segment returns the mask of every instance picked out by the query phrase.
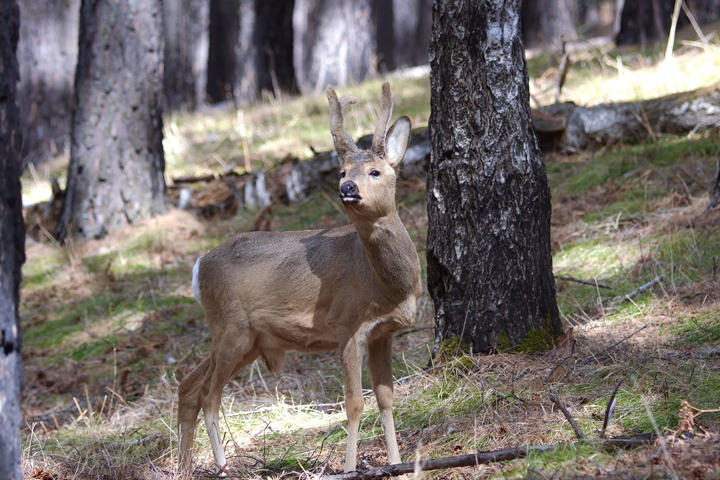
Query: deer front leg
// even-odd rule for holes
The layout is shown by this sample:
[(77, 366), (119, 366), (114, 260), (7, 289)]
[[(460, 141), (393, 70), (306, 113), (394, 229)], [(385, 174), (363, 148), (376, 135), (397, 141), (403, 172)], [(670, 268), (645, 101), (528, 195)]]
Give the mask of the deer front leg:
[(368, 345), (368, 368), (374, 392), (376, 397), (387, 446), (388, 464), (400, 463), (400, 458), (392, 411), (394, 398), (393, 394), (392, 359), (392, 336), (388, 335), (372, 340)]
[(362, 358), (356, 337), (352, 337), (342, 346), (341, 357), (344, 379), (346, 410), (348, 418), (348, 435), (346, 449), (346, 458), (344, 472), (350, 472), (356, 470), (358, 432), (360, 419), (364, 406), (361, 378)]

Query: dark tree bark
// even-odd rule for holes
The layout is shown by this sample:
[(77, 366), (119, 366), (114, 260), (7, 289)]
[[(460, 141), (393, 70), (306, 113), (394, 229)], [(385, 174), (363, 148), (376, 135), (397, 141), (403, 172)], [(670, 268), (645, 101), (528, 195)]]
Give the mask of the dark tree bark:
[(718, 161), (718, 172), (713, 189), (710, 193), (710, 199), (706, 208), (708, 210), (714, 209), (720, 205), (720, 158)]
[(73, 114), (72, 142), (67, 189), (58, 235), (61, 239), (67, 236), (83, 238), (98, 238), (127, 224), (133, 224), (167, 210), (164, 175), (164, 159), (162, 147), (162, 88), (163, 68), (162, 13), (160, 0), (83, 0), (81, 7), (79, 59), (75, 79), (75, 106)]
[(697, 21), (701, 25), (717, 21), (720, 17), (720, 1), (716, 0), (686, 0), (688, 7), (695, 17)]
[(20, 157), (22, 138), (20, 130), (20, 114), (16, 99), (19, 70), (16, 54), (19, 34), (19, 9), (15, 0), (3, 0), (0, 4), (0, 99), (0, 180), (0, 479), (22, 479), (21, 465), (20, 428), (21, 415), (19, 405), (20, 395), (23, 379), (21, 354), (21, 332), (19, 312), (19, 287), (21, 275), (21, 267), (25, 260), (24, 248), (25, 234), (22, 212), (22, 201), (20, 185), (21, 161)]
[(228, 101), (232, 98), (236, 72), (236, 57), (235, 53), (238, 43), (240, 28), (240, 0), (210, 0), (209, 48), (207, 74), (207, 98), (212, 103)]
[(20, 68), (20, 82), (18, 96), (22, 118), (23, 146), (22, 155), (26, 162), (40, 163), (51, 155), (60, 153), (69, 148), (74, 77), (78, 51), (78, 24), (80, 0), (19, 0), (22, 22), (17, 54)]
[(164, 81), (165, 109), (175, 109), (181, 106), (192, 108), (204, 102), (206, 93), (208, 53), (209, 47), (208, 29), (209, 23), (209, 0), (163, 0), (164, 32), (165, 49), (164, 54)]
[(378, 71), (383, 72), (388, 72), (396, 69), (395, 54), (396, 35), (394, 29), (395, 23), (394, 6), (394, 2), (390, 0), (371, 0), (372, 20), (375, 27), (376, 35), (377, 65)]
[(255, 33), (259, 52), (257, 64), (259, 94), (263, 89), (275, 93), (295, 94), (299, 92), (296, 81), (293, 60), (293, 44), (294, 40), (293, 23), (293, 15), (295, 0), (256, 0), (255, 25)]
[(577, 39), (577, 31), (576, 27), (579, 23), (579, 15), (578, 0), (534, 0), (534, 1), (522, 1), (521, 16), (522, 30), (526, 46), (534, 46), (552, 43), (559, 40), (561, 33), (569, 40)]
[(550, 348), (562, 330), (556, 303), (550, 247), (550, 194), (544, 165), (533, 129), (529, 104), (528, 76), (520, 27), (520, 0), (504, 2), (465, 2), (461, 0), (437, 0), (433, 10), (433, 33), (430, 46), (431, 74), (431, 116), (429, 121), (431, 157), (427, 188), (429, 226), (427, 251), (428, 287), (434, 303), (436, 326), (435, 353), (445, 340), (458, 337), (469, 344), (472, 352), (487, 352), (497, 348), (525, 351)]
[(239, 36), (236, 49), (236, 60), (237, 66), (234, 93), (235, 102), (237, 106), (247, 105), (260, 99), (263, 91), (268, 91), (277, 95), (298, 93), (293, 62), (293, 18), (294, 0), (240, 0), (240, 19)]
[(294, 46), (294, 66), (300, 90), (304, 93), (318, 93), (330, 84), (343, 88), (351, 81), (360, 81), (373, 72), (375, 64), (375, 32), (371, 16), (370, 0), (296, 0), (293, 21), (295, 39)]
[(259, 100), (264, 90), (276, 94), (294, 94), (298, 92), (293, 61), (293, 18), (294, 0), (211, 0), (210, 54), (208, 72), (208, 96), (213, 103), (233, 99), (236, 106), (244, 106)]
[[(670, 27), (675, 0), (618, 0), (616, 4), (617, 11), (616, 38), (617, 45), (623, 45), (638, 44), (643, 46), (650, 42), (666, 40)], [(678, 26), (688, 23), (688, 19), (681, 13), (678, 22)]]

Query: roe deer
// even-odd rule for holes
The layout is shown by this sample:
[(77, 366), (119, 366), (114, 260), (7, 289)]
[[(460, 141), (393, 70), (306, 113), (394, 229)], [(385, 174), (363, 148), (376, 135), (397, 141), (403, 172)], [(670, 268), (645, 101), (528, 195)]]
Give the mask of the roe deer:
[(188, 469), (192, 459), (193, 441), (199, 410), (203, 408), (206, 426), (217, 467), (226, 472), (226, 459), (219, 429), (219, 411), (223, 387), (242, 368), (261, 356), (269, 370), (275, 372), (282, 367), (287, 350), (314, 352), (339, 349), (343, 371), (348, 427), (345, 472), (355, 471), (358, 427), (364, 405), (361, 386), (362, 350), (367, 345), (369, 371), (385, 435), (390, 463), (400, 463), (400, 458), (392, 415), (393, 389), (391, 362), (393, 333), (412, 324), (416, 310), (416, 300), (421, 293), (420, 265), (415, 247), (396, 210), (395, 197), (396, 174), (407, 149), (410, 133), (410, 119), (401, 116), (388, 131), (392, 110), (392, 100), (389, 83), (382, 86), (382, 112), (369, 150), (360, 150), (343, 128), (343, 107), (357, 101), (349, 95), (339, 99), (332, 87), (328, 87), (331, 132), (341, 166), (339, 196), (353, 224), (328, 230), (285, 232), (256, 232), (237, 235), (198, 259), (193, 269), (192, 292), (202, 306), (213, 340), (210, 355), (180, 383), (178, 409), (179, 461), (181, 469)]

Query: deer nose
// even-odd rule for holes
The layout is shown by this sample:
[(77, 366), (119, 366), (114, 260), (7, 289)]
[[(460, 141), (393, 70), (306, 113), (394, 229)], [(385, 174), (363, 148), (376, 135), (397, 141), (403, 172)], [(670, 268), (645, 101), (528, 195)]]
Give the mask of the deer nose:
[(358, 188), (356, 184), (352, 181), (348, 181), (344, 183), (341, 185), (340, 190), (341, 195), (346, 196), (356, 196), (358, 192)]

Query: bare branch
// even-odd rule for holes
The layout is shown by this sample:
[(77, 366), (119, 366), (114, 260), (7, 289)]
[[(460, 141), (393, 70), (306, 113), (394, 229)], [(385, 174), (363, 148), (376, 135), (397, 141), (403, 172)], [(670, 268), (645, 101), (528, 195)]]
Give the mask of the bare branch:
[(562, 276), (555, 275), (555, 279), (556, 278), (563, 281), (568, 281), (588, 285), (606, 289), (611, 289), (611, 287), (605, 284), (597, 282), (596, 280), (590, 281), (579, 279), (574, 277)]
[(554, 389), (549, 389), (550, 394), (549, 397), (552, 402), (560, 409), (572, 427), (576, 435), (579, 440), (583, 440), (585, 437), (585, 435), (576, 423), (571, 415), (559, 397)]
[[(424, 460), (417, 463), (413, 462), (394, 464), (381, 467), (333, 475), (322, 476), (318, 480), (369, 480), (396, 476), (416, 472), (416, 466), (418, 471), (428, 471), (442, 469), (455, 468), (508, 461), (526, 457), (531, 454), (544, 453), (554, 449), (574, 445), (571, 443), (530, 446), (523, 446), (487, 452), (478, 452), (474, 454), (450, 457), (446, 457)], [(629, 449), (652, 444), (660, 437), (654, 433), (629, 436), (621, 436), (595, 442), (600, 448), (614, 448)]]
[(607, 427), (609, 423), (617, 402), (616, 397), (617, 392), (619, 388), (623, 382), (622, 378), (617, 384), (612, 392), (611, 396), (608, 400), (603, 424), (602, 428), (600, 432), (600, 438), (604, 438)]

